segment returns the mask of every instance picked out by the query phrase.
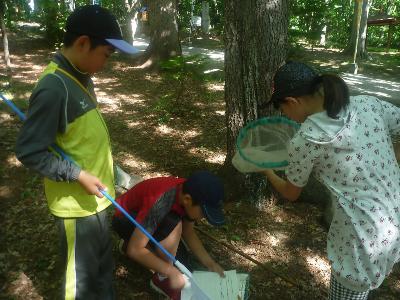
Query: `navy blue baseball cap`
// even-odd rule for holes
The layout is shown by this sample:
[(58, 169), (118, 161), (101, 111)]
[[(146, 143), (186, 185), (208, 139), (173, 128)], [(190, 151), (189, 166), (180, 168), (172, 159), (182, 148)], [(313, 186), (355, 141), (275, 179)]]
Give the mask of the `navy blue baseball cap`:
[(223, 203), (224, 194), (224, 190), (222, 182), (219, 178), (208, 171), (196, 171), (190, 176), (186, 180), (183, 185), (183, 193), (189, 194), (195, 202), (201, 206), (203, 213), (209, 223), (216, 226), (224, 224)]
[(86, 35), (93, 38), (102, 39), (117, 49), (125, 53), (131, 54), (135, 54), (140, 51), (127, 42), (123, 40), (120, 27), (114, 15), (108, 10), (98, 5), (84, 5), (86, 6), (81, 6), (75, 9), (67, 19), (66, 24), (66, 31), (78, 35)]
[(316, 80), (319, 76), (319, 74), (309, 66), (303, 63), (299, 62), (289, 61), (278, 69), (274, 77), (274, 91), (271, 98), (271, 101), (275, 108), (279, 108), (279, 104), (283, 101), (285, 97), (289, 97), (304, 96), (310, 92)]

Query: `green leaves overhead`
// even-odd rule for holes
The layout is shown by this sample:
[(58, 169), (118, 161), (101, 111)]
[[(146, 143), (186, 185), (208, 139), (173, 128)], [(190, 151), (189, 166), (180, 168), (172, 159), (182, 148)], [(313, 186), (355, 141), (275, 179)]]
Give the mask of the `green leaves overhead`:
[[(62, 38), (63, 30), (66, 18), (75, 7), (87, 4), (97, 3), (111, 10), (117, 17), (124, 31), (126, 31), (126, 25), (137, 9), (146, 5), (146, 1), (142, 0), (34, 0), (35, 7), (30, 6), (31, 0), (2, 0), (0, 8), (0, 13), (4, 16), (7, 28), (13, 29), (17, 21), (37, 22), (45, 33), (46, 39), (50, 45), (60, 45)], [(321, 35), (326, 30), (326, 45), (342, 48), (346, 47), (350, 39), (352, 20), (354, 12), (354, 0), (291, 0), (290, 5), (290, 14), (289, 37), (291, 42), (296, 43), (299, 39), (304, 40), (314, 45), (320, 43)], [(179, 0), (178, 5), (178, 22), (182, 39), (190, 33), (194, 35), (190, 21), (192, 16), (201, 16), (202, 2), (208, 1), (212, 35), (223, 36), (225, 17), (224, 6), (225, 0)], [(400, 18), (400, 1), (390, 0), (370, 0), (372, 4), (369, 13), (370, 17), (386, 15)], [(386, 47), (389, 30), (389, 26), (368, 26), (368, 46)], [(391, 27), (392, 45), (400, 45), (400, 25)]]

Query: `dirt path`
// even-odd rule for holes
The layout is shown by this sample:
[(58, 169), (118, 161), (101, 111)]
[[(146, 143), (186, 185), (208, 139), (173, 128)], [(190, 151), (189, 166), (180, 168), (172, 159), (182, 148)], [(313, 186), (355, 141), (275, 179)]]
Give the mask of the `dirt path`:
[[(388, 101), (400, 106), (400, 66), (393, 65), (392, 67), (394, 71), (393, 73), (398, 75), (388, 78), (377, 73), (373, 74), (365, 73), (353, 74), (348, 72), (344, 69), (340, 74), (349, 86), (352, 95), (365, 94), (372, 95), (386, 101)], [(194, 55), (199, 54), (209, 58), (207, 65), (210, 72), (224, 71), (224, 51), (220, 49), (211, 49), (190, 45), (183, 45), (182, 50), (184, 55)], [(133, 44), (142, 51), (144, 51), (148, 45), (148, 40), (141, 38), (137, 38)], [(322, 67), (329, 70), (336, 71), (338, 62), (328, 63), (330, 62), (323, 62)]]

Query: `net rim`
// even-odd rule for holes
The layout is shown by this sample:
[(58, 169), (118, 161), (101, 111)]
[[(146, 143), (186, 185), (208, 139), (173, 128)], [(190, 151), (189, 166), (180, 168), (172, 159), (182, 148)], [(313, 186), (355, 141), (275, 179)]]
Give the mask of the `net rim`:
[(240, 145), (245, 137), (247, 131), (255, 127), (260, 125), (277, 124), (286, 124), (298, 130), (301, 127), (298, 123), (285, 117), (279, 116), (274, 116), (270, 117), (264, 117), (250, 122), (244, 127), (239, 131), (238, 137), (236, 141), (236, 146), (237, 150), (242, 158), (247, 161), (259, 167), (264, 168), (279, 168), (288, 166), (288, 161), (286, 160), (278, 162), (257, 162), (251, 159), (244, 154), (240, 147)]

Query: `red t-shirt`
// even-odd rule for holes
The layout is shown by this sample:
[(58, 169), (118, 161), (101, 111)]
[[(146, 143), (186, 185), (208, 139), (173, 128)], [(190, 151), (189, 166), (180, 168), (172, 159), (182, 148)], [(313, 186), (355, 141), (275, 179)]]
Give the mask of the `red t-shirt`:
[[(179, 194), (182, 187), (182, 183), (187, 180), (185, 178), (167, 177), (158, 177), (142, 181), (136, 185), (127, 192), (119, 197), (116, 201), (131, 215), (136, 215), (135, 220), (143, 226), (151, 235), (155, 231), (158, 225), (162, 220), (170, 211), (174, 212), (182, 217), (186, 215), (184, 208), (179, 203)], [(117, 217), (123, 217), (122, 213), (116, 208), (115, 215)]]

